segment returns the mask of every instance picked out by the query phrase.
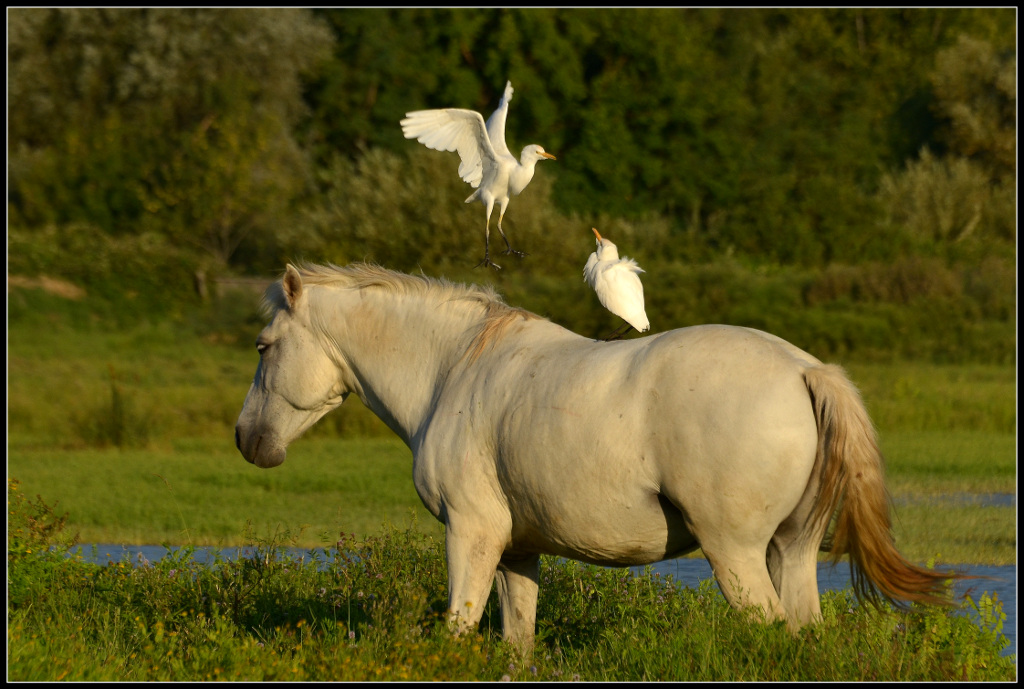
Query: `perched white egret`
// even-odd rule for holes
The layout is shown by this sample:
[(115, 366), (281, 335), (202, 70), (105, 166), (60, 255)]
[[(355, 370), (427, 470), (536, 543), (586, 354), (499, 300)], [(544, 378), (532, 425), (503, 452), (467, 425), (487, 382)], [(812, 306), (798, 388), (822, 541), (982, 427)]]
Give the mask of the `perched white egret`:
[(533, 178), (536, 162), (545, 159), (557, 159), (538, 145), (532, 144), (524, 147), (519, 162), (512, 156), (506, 144), (504, 131), (508, 107), (514, 90), (508, 81), (498, 107), (485, 124), (482, 116), (475, 111), (453, 108), (409, 112), (400, 123), (406, 138), (415, 139), (432, 150), (457, 151), (461, 159), (459, 176), (477, 190), (465, 202), (479, 201), (486, 206), (487, 219), (485, 227), (485, 257), (479, 265), (501, 268), (489, 259), (489, 222), (495, 201), (500, 205), (498, 229), (506, 243), (507, 250), (502, 253), (524, 257), (525, 253), (512, 248), (502, 228), (502, 219), (511, 196), (519, 195)]
[(640, 268), (635, 260), (627, 257), (620, 258), (615, 244), (600, 235), (596, 228), (591, 228), (597, 240), (597, 248), (589, 257), (584, 269), (584, 279), (596, 292), (601, 304), (607, 309), (627, 322), (626, 327), (615, 333), (609, 339), (620, 337), (631, 327), (640, 332), (646, 332), (650, 325), (644, 306), (643, 288), (638, 274), (644, 271)]

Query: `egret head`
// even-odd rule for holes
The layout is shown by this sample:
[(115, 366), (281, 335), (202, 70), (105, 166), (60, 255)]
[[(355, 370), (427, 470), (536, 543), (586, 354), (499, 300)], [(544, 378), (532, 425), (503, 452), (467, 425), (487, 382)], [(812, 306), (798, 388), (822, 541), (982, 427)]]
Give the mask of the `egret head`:
[(544, 159), (558, 160), (555, 156), (546, 152), (542, 146), (534, 144), (530, 144), (523, 149), (522, 161), (529, 159), (538, 161)]
[(617, 248), (615, 244), (600, 235), (596, 228), (592, 228), (593, 233), (595, 234), (597, 246), (596, 253), (599, 261), (614, 261), (619, 259)]

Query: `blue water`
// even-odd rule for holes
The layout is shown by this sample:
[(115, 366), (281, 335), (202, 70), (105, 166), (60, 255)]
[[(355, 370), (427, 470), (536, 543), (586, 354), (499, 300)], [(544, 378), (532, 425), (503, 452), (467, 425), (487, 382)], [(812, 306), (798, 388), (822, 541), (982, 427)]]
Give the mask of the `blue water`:
[(979, 506), (1006, 507), (1016, 507), (1016, 493), (953, 493), (952, 494), (930, 495), (909, 495), (896, 497), (894, 502), (897, 506), (902, 505), (919, 505), (962, 506), (966, 505)]
[[(953, 586), (957, 599), (969, 590), (973, 600), (977, 601), (983, 593), (997, 594), (1006, 616), (1002, 632), (1011, 643), (1002, 655), (1016, 655), (1017, 607), (1017, 591), (1016, 566), (961, 565), (950, 568), (968, 574), (983, 576), (990, 579), (958, 580)], [(84, 559), (103, 564), (122, 561), (127, 557), (137, 566), (158, 561), (169, 553), (163, 546), (128, 546), (100, 544), (95, 546), (82, 545), (81, 552)], [(697, 588), (702, 581), (713, 577), (708, 561), (701, 558), (681, 558), (657, 563), (651, 566), (652, 571), (664, 577), (671, 575), (673, 579), (691, 588)], [(820, 592), (844, 590), (850, 586), (851, 578), (848, 562), (842, 562), (834, 566), (828, 563), (818, 563), (818, 586)], [(213, 561), (218, 552), (224, 558), (251, 557), (257, 552), (252, 546), (219, 550), (207, 548), (196, 548), (192, 558), (201, 564)], [(281, 548), (280, 552), (298, 557), (308, 556), (312, 551), (295, 548)], [(332, 556), (332, 551), (318, 549), (321, 559)], [(641, 574), (645, 568), (633, 567), (634, 573)]]

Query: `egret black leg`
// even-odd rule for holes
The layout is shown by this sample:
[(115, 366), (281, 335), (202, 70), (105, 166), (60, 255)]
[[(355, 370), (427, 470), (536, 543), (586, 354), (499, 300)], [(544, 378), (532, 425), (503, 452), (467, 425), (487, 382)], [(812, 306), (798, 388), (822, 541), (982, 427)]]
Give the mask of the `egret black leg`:
[(501, 270), (500, 265), (492, 262), (489, 258), (489, 227), (485, 237), (485, 255), (483, 260), (474, 267), (477, 268), (483, 266), (488, 266), (493, 268), (496, 270)]
[(625, 323), (623, 327), (615, 331), (608, 337), (602, 340), (608, 342), (617, 340), (624, 336), (629, 330), (633, 328), (632, 324)]
[(499, 224), (499, 231), (506, 244), (507, 249), (501, 253), (506, 255), (510, 254), (521, 258), (529, 255), (525, 252), (520, 251), (512, 248), (505, 234)]

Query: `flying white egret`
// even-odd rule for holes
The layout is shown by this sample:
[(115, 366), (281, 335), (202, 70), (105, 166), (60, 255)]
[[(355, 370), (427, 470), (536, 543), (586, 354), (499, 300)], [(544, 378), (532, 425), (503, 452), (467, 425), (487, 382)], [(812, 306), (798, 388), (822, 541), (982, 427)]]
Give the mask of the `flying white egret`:
[(479, 265), (501, 268), (489, 259), (489, 222), (495, 201), (500, 205), (498, 229), (506, 243), (506, 254), (527, 255), (512, 248), (502, 229), (502, 219), (511, 196), (519, 195), (533, 178), (536, 162), (545, 159), (557, 159), (538, 145), (532, 144), (524, 147), (519, 162), (512, 156), (506, 144), (504, 131), (508, 107), (514, 90), (508, 81), (498, 107), (485, 124), (482, 116), (475, 111), (453, 108), (409, 112), (400, 123), (406, 138), (413, 138), (433, 150), (458, 151), (461, 161), (458, 174), (476, 190), (465, 202), (479, 201), (486, 206), (487, 218), (485, 229), (485, 257)]
[(640, 332), (646, 332), (650, 326), (648, 318), (645, 312), (643, 290), (638, 274), (644, 271), (640, 268), (635, 260), (627, 257), (620, 258), (615, 244), (600, 235), (596, 229), (592, 227), (597, 243), (597, 249), (589, 257), (584, 269), (584, 279), (596, 292), (602, 306), (626, 321), (626, 327), (615, 333), (609, 339), (618, 339), (631, 327)]

